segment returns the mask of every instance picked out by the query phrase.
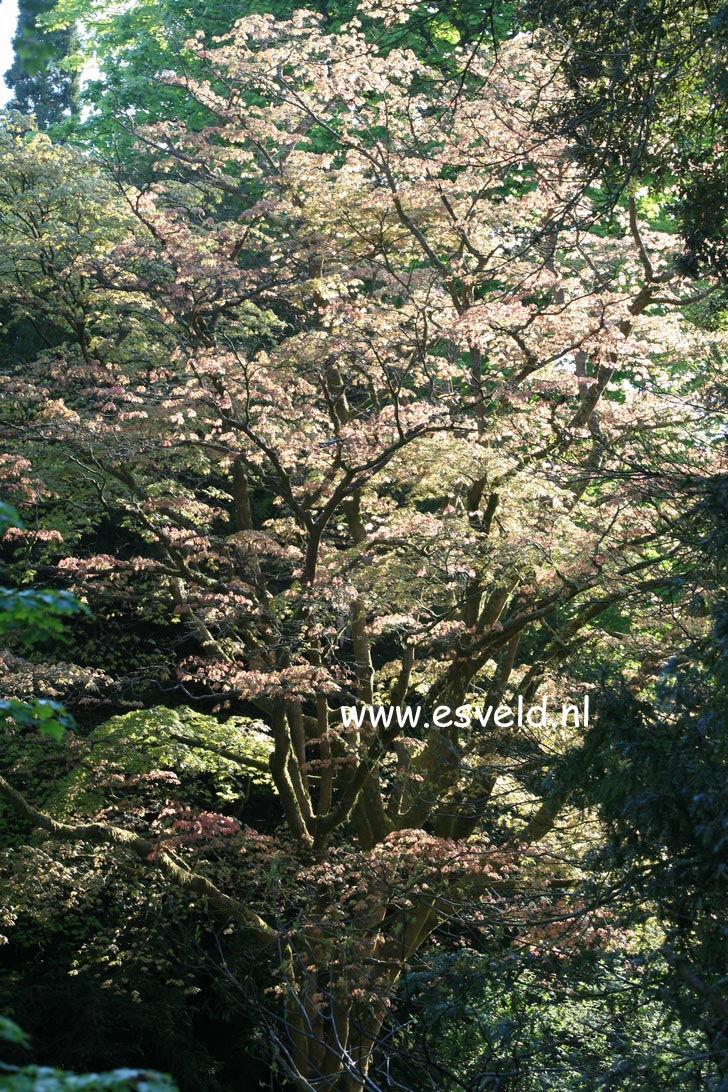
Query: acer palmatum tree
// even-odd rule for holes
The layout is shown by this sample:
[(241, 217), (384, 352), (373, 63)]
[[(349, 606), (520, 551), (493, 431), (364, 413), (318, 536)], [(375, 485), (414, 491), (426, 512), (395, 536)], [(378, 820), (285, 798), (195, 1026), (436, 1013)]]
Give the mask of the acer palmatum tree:
[[(361, 1089), (396, 982), (440, 923), (468, 918), (485, 932), (505, 923), (522, 935), (565, 917), (563, 888), (573, 877), (557, 827), (568, 801), (546, 778), (570, 735), (562, 726), (429, 727), (431, 709), (566, 698), (593, 678), (585, 664), (621, 655), (635, 678), (673, 626), (690, 557), (677, 532), (684, 513), (677, 484), (718, 464), (711, 413), (697, 396), (722, 361), (724, 335), (703, 333), (691, 318), (716, 284), (689, 280), (674, 259), (675, 237), (649, 226), (650, 203), (633, 192), (610, 221), (595, 228), (591, 192), (567, 144), (539, 124), (565, 87), (527, 36), (469, 57), (465, 78), (453, 90), (405, 50), (381, 56), (356, 28), (328, 36), (309, 13), (287, 22), (251, 15), (220, 43), (195, 43), (210, 78), (186, 87), (218, 120), (197, 133), (171, 121), (136, 134), (155, 162), (157, 180), (138, 189), (109, 181), (79, 156), (5, 128), (1, 204), (3, 294), (18, 316), (42, 317), (49, 351), (3, 376), (3, 474), (17, 504), (37, 509), (38, 531), (8, 533), (24, 559), (48, 565), (97, 611), (151, 611), (184, 635), (164, 666), (190, 692), (220, 695), (220, 706), (256, 712), (271, 734), (269, 769), (280, 808), (280, 835), (269, 839), (242, 831), (240, 869), (219, 881), (196, 861), (187, 812), (166, 840), (102, 821), (58, 822), (0, 781), (4, 799), (51, 837), (108, 842), (161, 870), (182, 889), (253, 931), (279, 964), (277, 1058), (300, 1088)], [(424, 706), (421, 726), (343, 725), (342, 705)], [(101, 522), (118, 530), (120, 548), (99, 553), (92, 548)], [(261, 765), (231, 743), (229, 761)], [(202, 733), (193, 746), (221, 750)], [(67, 179), (49, 195), (48, 174)], [(279, 861), (274, 893), (266, 866)]]

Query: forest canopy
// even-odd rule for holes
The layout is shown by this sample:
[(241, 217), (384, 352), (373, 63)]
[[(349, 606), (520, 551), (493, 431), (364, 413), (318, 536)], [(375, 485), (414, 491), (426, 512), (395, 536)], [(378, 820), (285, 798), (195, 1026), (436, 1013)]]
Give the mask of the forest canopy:
[(254, 1086), (322, 1092), (497, 1089), (519, 1092), (728, 1088), (726, 710), (726, 177), (724, 162), (726, 11), (718, 4), (412, 4), (399, 0), (314, 5), (58, 2), (20, 9), (12, 102), (0, 117), (0, 580), (0, 1034), (8, 1088), (169, 1088), (167, 1072), (182, 1092), (233, 1092)]

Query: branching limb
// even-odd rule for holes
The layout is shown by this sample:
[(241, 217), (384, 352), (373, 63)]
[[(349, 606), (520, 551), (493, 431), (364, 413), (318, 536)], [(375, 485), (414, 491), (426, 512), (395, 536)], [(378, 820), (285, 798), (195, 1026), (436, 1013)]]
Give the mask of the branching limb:
[(55, 840), (63, 842), (83, 841), (122, 847), (129, 850), (143, 862), (157, 866), (179, 887), (188, 892), (197, 894), (206, 899), (210, 907), (224, 916), (240, 921), (247, 927), (253, 929), (262, 941), (272, 944), (277, 938), (277, 932), (256, 913), (243, 905), (240, 901), (227, 895), (206, 877), (189, 869), (164, 846), (158, 848), (153, 842), (131, 831), (102, 822), (67, 823), (58, 821), (31, 805), (21, 793), (0, 776), (0, 798), (10, 805), (19, 815), (35, 828), (43, 830)]

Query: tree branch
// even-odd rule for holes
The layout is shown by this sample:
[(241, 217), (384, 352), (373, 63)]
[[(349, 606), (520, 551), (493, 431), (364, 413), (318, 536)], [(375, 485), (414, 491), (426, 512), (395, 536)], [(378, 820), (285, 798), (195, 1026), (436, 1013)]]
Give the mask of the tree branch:
[(58, 821), (33, 806), (1, 776), (0, 778), (0, 798), (6, 801), (29, 824), (46, 832), (55, 840), (63, 842), (85, 841), (97, 844), (106, 844), (126, 848), (143, 862), (158, 866), (179, 888), (203, 896), (212, 908), (224, 916), (241, 921), (247, 927), (253, 929), (263, 942), (272, 943), (278, 939), (278, 933), (256, 913), (223, 892), (209, 879), (189, 869), (166, 849), (131, 831), (105, 823), (97, 822), (66, 823)]

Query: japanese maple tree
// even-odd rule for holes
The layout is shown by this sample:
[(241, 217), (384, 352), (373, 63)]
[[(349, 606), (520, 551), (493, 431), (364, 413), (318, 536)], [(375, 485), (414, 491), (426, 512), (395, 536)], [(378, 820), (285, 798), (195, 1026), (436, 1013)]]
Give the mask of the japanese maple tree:
[[(52, 837), (106, 842), (126, 848), (255, 933), (279, 956), (278, 990), (288, 1036), (277, 1035), (279, 1058), (300, 1088), (360, 1089), (397, 980), (440, 923), (467, 915), (486, 932), (498, 921), (526, 930), (534, 909), (563, 896), (556, 824), (568, 801), (545, 777), (564, 746), (563, 728), (424, 726), (344, 726), (342, 705), (478, 707), (570, 695), (591, 685), (579, 662), (622, 644), (634, 661), (646, 660), (669, 628), (690, 558), (676, 530), (684, 516), (676, 483), (716, 466), (715, 425), (697, 395), (722, 358), (724, 334), (701, 332), (692, 311), (716, 286), (686, 278), (671, 233), (651, 227), (648, 194), (632, 191), (607, 225), (594, 218), (595, 183), (542, 121), (566, 90), (532, 35), (469, 54), (457, 88), (404, 49), (382, 54), (361, 34), (356, 18), (338, 34), (324, 33), (319, 17), (300, 11), (287, 22), (253, 14), (222, 40), (189, 42), (209, 77), (182, 83), (216, 122), (196, 132), (170, 120), (135, 134), (154, 166), (154, 182), (115, 185), (82, 157), (5, 126), (0, 204), (2, 298), (17, 316), (44, 316), (48, 351), (3, 376), (4, 480), (17, 505), (38, 511), (37, 529), (6, 533), (26, 563), (43, 564), (95, 610), (129, 611), (136, 594), (184, 638), (162, 667), (192, 694), (219, 694), (219, 709), (252, 714), (270, 732), (269, 770), (280, 807), (279, 837), (237, 831), (240, 867), (219, 881), (195, 861), (196, 844), (218, 831), (215, 816), (173, 812), (172, 838), (102, 821), (56, 822), (0, 780), (2, 797)], [(273, 906), (263, 863), (279, 858), (283, 892)], [(120, 530), (118, 550), (95, 551), (101, 520)], [(265, 765), (232, 739), (226, 758), (258, 770)], [(406, 21), (406, 4), (365, 12)], [(203, 733), (186, 743), (222, 753)]]

